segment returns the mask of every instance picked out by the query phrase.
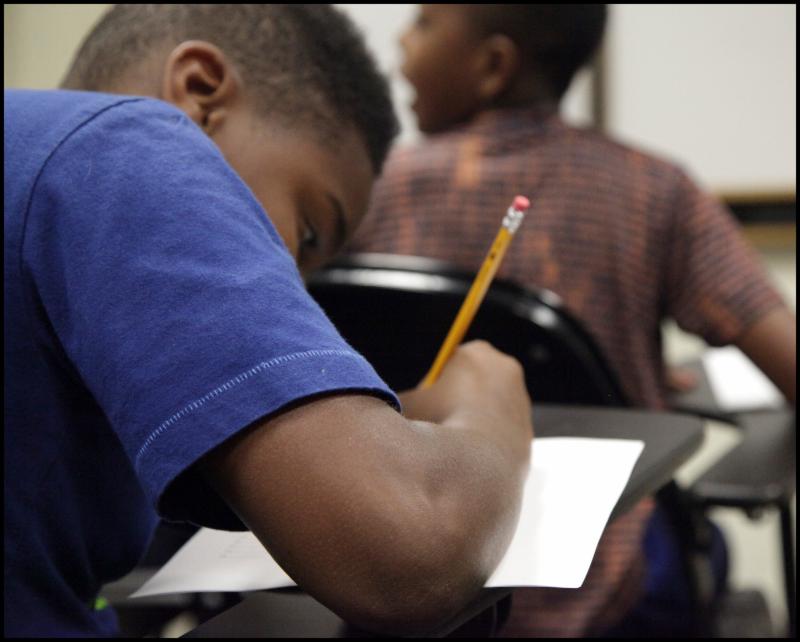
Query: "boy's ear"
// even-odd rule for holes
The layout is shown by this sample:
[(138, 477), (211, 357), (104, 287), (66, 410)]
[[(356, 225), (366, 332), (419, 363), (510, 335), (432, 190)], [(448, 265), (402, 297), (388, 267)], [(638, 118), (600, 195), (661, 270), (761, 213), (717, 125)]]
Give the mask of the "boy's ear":
[(482, 71), (478, 85), (478, 91), (482, 99), (488, 103), (492, 102), (512, 85), (520, 69), (521, 57), (519, 49), (514, 41), (504, 34), (493, 34), (485, 39), (481, 46), (482, 50)]
[(183, 110), (193, 121), (204, 129), (208, 135), (212, 134), (223, 121), (241, 89), (241, 79), (233, 66), (221, 50), (213, 44), (203, 41), (186, 41), (177, 46), (168, 56), (165, 64), (161, 92), (162, 98)]

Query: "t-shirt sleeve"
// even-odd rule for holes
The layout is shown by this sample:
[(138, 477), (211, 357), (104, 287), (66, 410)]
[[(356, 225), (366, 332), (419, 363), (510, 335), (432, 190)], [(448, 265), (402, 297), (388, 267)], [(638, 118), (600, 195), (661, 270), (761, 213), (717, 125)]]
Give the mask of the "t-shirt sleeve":
[[(396, 397), (368, 364), (341, 337), (307, 292), (291, 256), (254, 196), (224, 160), (216, 146), (179, 111), (156, 101), (133, 101), (109, 108), (71, 134), (50, 158), (39, 178), (29, 210), (24, 254), (38, 306), (42, 307), (72, 372), (86, 386), (118, 436), (150, 500), (170, 518), (186, 518), (185, 507), (217, 506), (218, 498), (199, 498), (183, 483), (175, 485), (188, 495), (162, 502), (166, 488), (203, 455), (249, 424), (297, 400), (332, 391), (357, 391), (378, 396), (398, 408)], [(194, 520), (213, 525), (228, 523), (209, 513)]]
[(739, 225), (729, 210), (716, 199), (698, 188), (683, 172), (677, 172), (673, 216), (669, 232), (671, 244), (667, 268), (667, 313), (673, 317), (682, 329), (700, 335), (711, 345), (724, 345), (734, 342), (749, 326), (774, 307), (784, 305), (781, 297), (771, 284), (758, 255), (742, 235)]

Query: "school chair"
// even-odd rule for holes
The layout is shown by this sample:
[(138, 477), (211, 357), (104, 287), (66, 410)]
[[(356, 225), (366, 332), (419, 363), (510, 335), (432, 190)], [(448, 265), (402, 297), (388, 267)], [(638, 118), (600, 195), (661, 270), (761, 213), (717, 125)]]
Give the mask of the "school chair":
[[(360, 254), (342, 258), (312, 276), (307, 283), (307, 288), (351, 345), (361, 352), (393, 389), (402, 390), (416, 386), (428, 370), (455, 318), (474, 277), (443, 262), (421, 257), (369, 254)], [(471, 324), (465, 340), (480, 338), (489, 340), (495, 347), (518, 358), (525, 367), (526, 381), (533, 400), (554, 403), (610, 406), (627, 406), (614, 375), (582, 325), (565, 312), (558, 296), (546, 290), (530, 292), (512, 283), (495, 280)]]
[[(474, 275), (429, 258), (392, 255), (365, 254), (342, 257), (308, 278), (309, 291), (349, 343), (369, 360), (388, 384), (398, 391), (416, 386), (427, 372), (473, 281)], [(682, 631), (685, 635), (713, 635), (726, 630), (722, 620), (743, 613), (752, 633), (771, 635), (771, 624), (763, 596), (757, 593), (735, 592), (721, 585), (725, 580), (725, 560), (718, 560), (719, 531), (706, 516), (710, 506), (735, 506), (752, 514), (765, 507), (778, 504), (782, 515), (787, 602), (790, 606), (790, 630), (794, 631), (794, 562), (788, 504), (794, 492), (794, 447), (787, 451), (787, 440), (794, 442), (793, 418), (791, 426), (747, 436), (734, 457), (720, 461), (688, 489), (669, 482), (658, 494), (658, 504), (678, 539), (689, 616)], [(616, 376), (583, 326), (564, 309), (558, 296), (550, 291), (529, 289), (495, 279), (464, 339), (486, 339), (499, 349), (515, 356), (522, 363), (533, 402), (629, 407)]]

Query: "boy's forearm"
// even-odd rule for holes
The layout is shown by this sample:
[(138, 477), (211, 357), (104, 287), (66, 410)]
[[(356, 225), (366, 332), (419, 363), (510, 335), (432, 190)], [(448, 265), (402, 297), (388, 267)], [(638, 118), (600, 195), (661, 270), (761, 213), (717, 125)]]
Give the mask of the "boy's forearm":
[(354, 624), (374, 630), (397, 633), (421, 633), (447, 620), (473, 598), (501, 558), (514, 532), (531, 440), (520, 449), (501, 446), (507, 427), (487, 425), (477, 417), (460, 418), (451, 426), (408, 421), (378, 400), (356, 396), (321, 399), (271, 420), (227, 444), (206, 463), (205, 472), (275, 558), (304, 589)]
[(403, 526), (393, 532), (396, 558), (382, 560), (392, 577), (375, 576), (378, 582), (373, 590), (384, 593), (385, 603), (393, 606), (373, 622), (356, 615), (362, 626), (379, 632), (399, 634), (424, 634), (456, 615), (479, 591), (502, 558), (513, 536), (519, 514), (522, 489), (528, 470), (530, 441), (516, 452), (504, 447), (502, 440), (493, 438), (493, 430), (502, 434), (502, 427), (482, 424), (476, 416), (472, 426), (459, 418), (456, 426), (411, 422), (411, 430), (416, 434), (406, 446), (420, 458), (397, 479), (399, 492), (405, 494), (419, 493), (418, 501), (407, 505), (386, 506), (389, 511), (407, 511)]
[(758, 320), (739, 337), (736, 344), (772, 381), (781, 391), (792, 406), (796, 406), (796, 316), (787, 308), (781, 307), (774, 309)]
[[(464, 542), (464, 550), (460, 556), (453, 556), (452, 562), (456, 563), (460, 560), (472, 560), (472, 571), (480, 575), (479, 587), (483, 585), (503, 557), (513, 536), (519, 516), (523, 486), (528, 475), (533, 432), (523, 444), (514, 444), (508, 439), (498, 438), (504, 427), (488, 421), (488, 417), (476, 418), (473, 425), (461, 425), (452, 429), (446, 423), (438, 428), (447, 433), (441, 441), (449, 446), (454, 468), (458, 466), (458, 472), (451, 473), (442, 485), (443, 490), (437, 513), (440, 517), (458, 525), (460, 540)], [(444, 487), (453, 495), (449, 498), (444, 497)]]

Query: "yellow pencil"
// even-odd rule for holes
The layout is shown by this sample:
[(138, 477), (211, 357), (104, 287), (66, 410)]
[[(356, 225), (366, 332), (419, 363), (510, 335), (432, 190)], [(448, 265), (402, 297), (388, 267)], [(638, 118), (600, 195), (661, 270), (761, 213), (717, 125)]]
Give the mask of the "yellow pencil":
[(530, 205), (529, 200), (523, 196), (516, 196), (504, 218), (499, 231), (481, 267), (431, 368), (421, 383), (422, 389), (431, 386), (438, 378), (444, 366), (466, 333), (497, 271), (508, 246)]

